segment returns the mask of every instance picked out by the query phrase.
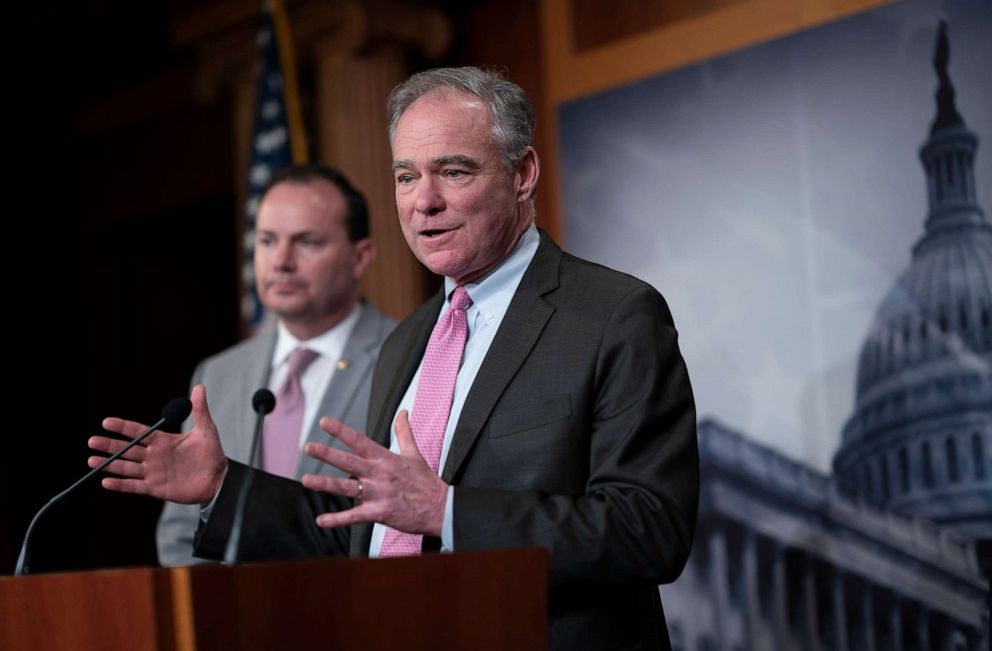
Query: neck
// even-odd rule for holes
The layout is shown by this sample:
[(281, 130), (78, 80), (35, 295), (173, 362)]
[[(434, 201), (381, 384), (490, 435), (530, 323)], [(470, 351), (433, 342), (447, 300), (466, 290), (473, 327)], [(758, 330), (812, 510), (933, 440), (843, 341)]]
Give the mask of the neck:
[(529, 218), (522, 222), (513, 238), (509, 242), (502, 254), (497, 260), (483, 268), (461, 277), (451, 277), (455, 284), (459, 286), (475, 282), (484, 277), (502, 264), (510, 255), (514, 250), (523, 235), (534, 222), (534, 215), (532, 209)]
[(289, 318), (281, 318), (281, 322), (294, 337), (303, 343), (326, 332), (340, 323), (352, 312), (358, 301), (358, 297), (356, 296), (335, 312), (317, 317), (312, 316), (293, 319)]

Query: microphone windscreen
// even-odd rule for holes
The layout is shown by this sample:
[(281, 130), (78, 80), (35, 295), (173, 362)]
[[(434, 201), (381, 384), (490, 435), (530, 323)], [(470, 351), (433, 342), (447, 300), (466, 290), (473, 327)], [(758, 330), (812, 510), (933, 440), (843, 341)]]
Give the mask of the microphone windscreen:
[(276, 402), (275, 397), (271, 391), (265, 388), (261, 388), (254, 393), (252, 400), (252, 404), (253, 408), (256, 413), (267, 414), (271, 413), (275, 406)]
[(168, 426), (177, 426), (187, 419), (191, 412), (192, 408), (192, 403), (188, 398), (184, 397), (172, 399), (163, 409), (161, 415)]

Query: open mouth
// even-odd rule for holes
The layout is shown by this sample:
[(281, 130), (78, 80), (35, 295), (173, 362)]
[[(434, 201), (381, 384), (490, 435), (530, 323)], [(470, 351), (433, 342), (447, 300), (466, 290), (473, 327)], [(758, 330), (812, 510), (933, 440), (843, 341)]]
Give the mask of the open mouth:
[(430, 238), (436, 237), (452, 232), (457, 229), (452, 228), (448, 229), (427, 229), (420, 232), (421, 237)]

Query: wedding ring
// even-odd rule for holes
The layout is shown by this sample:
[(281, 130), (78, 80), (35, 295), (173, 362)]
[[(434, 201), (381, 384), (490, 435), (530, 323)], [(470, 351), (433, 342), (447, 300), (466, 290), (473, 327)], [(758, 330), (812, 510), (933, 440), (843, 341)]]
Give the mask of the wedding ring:
[(357, 492), (355, 498), (356, 502), (360, 503), (363, 501), (364, 485), (361, 479), (354, 477), (357, 484)]

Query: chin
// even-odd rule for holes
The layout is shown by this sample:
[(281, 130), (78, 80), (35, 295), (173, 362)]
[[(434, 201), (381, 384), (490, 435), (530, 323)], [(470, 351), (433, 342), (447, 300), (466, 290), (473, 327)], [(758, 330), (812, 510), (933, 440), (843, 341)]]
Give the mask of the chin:
[(434, 268), (428, 267), (431, 272), (438, 275), (455, 280), (465, 276), (466, 274), (461, 273), (457, 270), (446, 267), (440, 267)]
[(459, 277), (462, 273), (464, 265), (460, 264), (458, 260), (453, 260), (449, 252), (439, 252), (441, 253), (427, 254), (421, 261), (430, 271), (436, 274), (448, 277)]
[(281, 318), (291, 319), (306, 312), (306, 305), (294, 304), (288, 304), (276, 302), (265, 306), (267, 310), (271, 311), (272, 313)]

